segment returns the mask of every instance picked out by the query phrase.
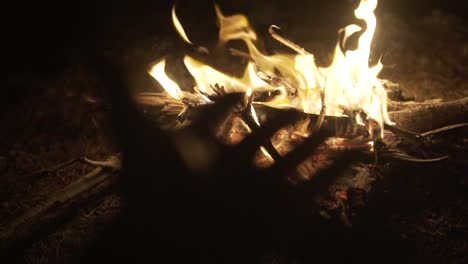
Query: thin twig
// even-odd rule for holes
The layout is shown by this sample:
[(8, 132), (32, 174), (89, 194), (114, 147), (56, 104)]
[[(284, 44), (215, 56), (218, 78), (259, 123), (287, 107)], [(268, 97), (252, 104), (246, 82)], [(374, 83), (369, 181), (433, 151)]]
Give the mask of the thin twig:
[(249, 53), (243, 52), (245, 51), (237, 50), (239, 49), (230, 48), (229, 50), (231, 54), (231, 55), (236, 56), (237, 56), (249, 59), (249, 60), (253, 60)]
[(418, 135), (420, 137), (426, 137), (432, 135), (450, 130), (451, 130), (463, 127), (467, 127), (468, 125), (468, 123), (458, 123), (460, 124), (456, 124), (448, 126), (443, 127), (425, 132)]
[(290, 84), (282, 78), (276, 75), (270, 76), (272, 75), (267, 74), (264, 72), (260, 70), (257, 72), (257, 76), (262, 80), (269, 84), (269, 85), (277, 87), (280, 86), (284, 86), (289, 94), (293, 94), (293, 95), (297, 94), (297, 89)]
[(275, 25), (271, 25), (269, 28), (269, 32), (272, 37), (276, 40), (288, 47), (292, 49), (298, 53), (302, 55), (312, 55), (303, 48), (291, 41), (277, 34), (274, 30), (275, 29), (279, 29), (281, 28)]
[(448, 159), (449, 157), (448, 156), (444, 156), (436, 158), (423, 159), (414, 157), (404, 153), (395, 151), (390, 151), (386, 150), (388, 151), (383, 151), (381, 152), (382, 156), (384, 156), (404, 161), (408, 161), (418, 163), (429, 163), (440, 162)]
[(384, 124), (384, 128), (389, 130), (396, 135), (407, 141), (409, 143), (425, 157), (429, 157), (429, 155), (425, 144), (423, 140), (418, 135), (418, 134), (408, 130), (403, 129), (394, 125)]
[(315, 125), (313, 132), (320, 130), (324, 120), (326, 112), (325, 94), (325, 88), (324, 86), (321, 90), (320, 94), (321, 102), (322, 104), (320, 113)]

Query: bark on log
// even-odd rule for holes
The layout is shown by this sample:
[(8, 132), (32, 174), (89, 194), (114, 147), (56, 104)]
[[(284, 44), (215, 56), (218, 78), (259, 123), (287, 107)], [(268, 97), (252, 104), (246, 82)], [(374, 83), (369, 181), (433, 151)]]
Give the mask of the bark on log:
[(467, 122), (468, 120), (468, 98), (464, 98), (458, 100), (447, 102), (434, 102), (414, 104), (408, 109), (390, 112), (389, 113), (390, 119), (396, 123), (396, 126), (408, 130), (415, 132), (422, 132), (432, 130), (441, 127), (458, 123)]
[[(389, 115), (392, 121), (394, 121), (398, 127), (415, 132), (422, 132), (457, 123), (466, 122), (468, 121), (468, 98), (465, 98), (448, 102), (443, 102), (439, 99), (430, 100), (423, 102), (395, 102), (391, 101), (388, 103), (389, 109)], [(136, 102), (142, 105), (153, 106), (162, 106), (173, 103), (183, 105), (182, 102), (176, 100), (168, 97), (166, 93), (147, 93), (138, 96)], [(163, 115), (169, 115), (176, 116), (179, 112), (170, 112), (178, 110), (171, 110)]]
[(0, 247), (1, 255), (8, 258), (15, 256), (28, 246), (42, 237), (52, 232), (59, 226), (75, 215), (79, 209), (89, 202), (109, 193), (115, 185), (116, 181), (115, 173), (105, 169), (98, 167), (76, 181), (67, 186), (65, 189), (61, 190), (50, 196), (50, 198), (7, 223), (2, 225), (0, 235)]

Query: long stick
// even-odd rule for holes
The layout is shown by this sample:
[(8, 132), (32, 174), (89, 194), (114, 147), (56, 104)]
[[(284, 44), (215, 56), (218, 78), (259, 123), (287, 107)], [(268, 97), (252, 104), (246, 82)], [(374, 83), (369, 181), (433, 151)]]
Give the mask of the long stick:
[(111, 171), (98, 167), (79, 179), (69, 185), (62, 190), (58, 191), (45, 201), (28, 210), (18, 217), (9, 222), (2, 225), (0, 235), (0, 250), (4, 252), (8, 252), (10, 256), (21, 251), (25, 247), (29, 245), (42, 236), (47, 234), (45, 230), (53, 231), (62, 222), (62, 220), (77, 210), (78, 206), (82, 205), (98, 196), (109, 191), (116, 181), (116, 178)]

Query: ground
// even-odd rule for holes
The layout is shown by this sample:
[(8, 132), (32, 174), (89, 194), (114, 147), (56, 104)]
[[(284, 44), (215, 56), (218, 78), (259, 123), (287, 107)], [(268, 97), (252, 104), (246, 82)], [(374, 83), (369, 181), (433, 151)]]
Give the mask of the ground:
[[(0, 116), (0, 202), (0, 222), (10, 219), (41, 201), (50, 193), (60, 189), (91, 170), (92, 166), (79, 163), (51, 173), (39, 174), (35, 172), (81, 156), (102, 159), (116, 152), (118, 147), (113, 140), (113, 132), (108, 117), (110, 107), (93, 72), (78, 60), (72, 61), (51, 77), (31, 76), (27, 71), (15, 73), (13, 82), (22, 82), (26, 79), (28, 84), (34, 86), (19, 101)], [(468, 96), (468, 25), (462, 18), (436, 10), (431, 13), (413, 17), (402, 17), (381, 10), (375, 47), (374, 57), (381, 57), (385, 67), (382, 76), (399, 84), (405, 98), (413, 98), (418, 101), (436, 98), (451, 100)], [(414, 255), (409, 257), (416, 262), (445, 263), (466, 263), (468, 259), (468, 201), (466, 195), (467, 182), (460, 182), (446, 199), (428, 202), (419, 210), (401, 211), (396, 210), (389, 222), (394, 232), (400, 234), (400, 239), (414, 245)], [(75, 252), (94, 239), (96, 232), (118, 215), (121, 200), (114, 194), (105, 197), (98, 201), (83, 208), (73, 220), (31, 246), (23, 257), (26, 263), (51, 263), (68, 262)], [(119, 44), (109, 45), (107, 52), (125, 64), (129, 69), (129, 79), (132, 87), (158, 90), (145, 74), (145, 65), (181, 46), (178, 39), (164, 37), (150, 33), (136, 33), (130, 30), (122, 35)], [(309, 22), (306, 18), (300, 21), (292, 19), (284, 28), (290, 38), (316, 55), (320, 63), (327, 64), (334, 42), (335, 25), (323, 26), (307, 31), (316, 26), (302, 27)], [(282, 256), (265, 256), (265, 263), (286, 263)], [(269, 47), (273, 49), (285, 49), (270, 42)], [(258, 24), (259, 31), (263, 25)]]

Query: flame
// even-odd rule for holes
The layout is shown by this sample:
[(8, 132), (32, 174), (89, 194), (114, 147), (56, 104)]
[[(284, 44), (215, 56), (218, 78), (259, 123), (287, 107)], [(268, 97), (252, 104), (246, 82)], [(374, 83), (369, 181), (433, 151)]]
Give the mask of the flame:
[(216, 14), (218, 21), (218, 25), (220, 29), (219, 32), (219, 39), (221, 44), (228, 42), (229, 40), (240, 39), (247, 39), (256, 40), (257, 38), (255, 31), (251, 27), (247, 17), (241, 14), (237, 14), (229, 16), (225, 16), (217, 4), (215, 4), (215, 8)]
[(369, 145), (370, 149), (370, 151), (374, 151), (374, 143), (375, 142), (371, 141), (367, 143)]
[(175, 9), (175, 5), (174, 7), (173, 5), (171, 14), (173, 23), (176, 30), (185, 42), (193, 45), (193, 44), (189, 39), (185, 32), (185, 31), (176, 14)]
[(175, 99), (179, 99), (179, 100), (183, 98), (182, 90), (180, 89), (179, 85), (167, 76), (165, 72), (165, 63), (166, 63), (165, 59), (162, 59), (162, 60), (154, 65), (149, 72), (149, 73), (153, 78), (157, 80), (169, 95)]
[[(278, 95), (266, 102), (252, 102), (278, 108), (295, 108), (311, 114), (319, 114), (323, 108), (327, 116), (344, 116), (352, 112), (363, 112), (368, 119), (372, 119), (382, 127), (386, 124), (393, 124), (387, 113), (387, 95), (381, 79), (377, 77), (383, 66), (380, 61), (375, 65), (369, 67), (369, 58), (372, 41), (376, 26), (376, 18), (374, 12), (377, 5), (377, 0), (362, 0), (354, 13), (356, 18), (364, 20), (367, 26), (364, 31), (360, 26), (352, 24), (338, 30), (338, 37), (342, 36), (342, 41), (337, 41), (332, 62), (328, 67), (321, 68), (316, 66), (314, 55), (293, 44), (284, 43), (300, 54), (277, 54), (269, 55), (261, 53), (255, 44), (257, 36), (245, 15), (237, 14), (228, 16), (223, 13), (218, 5), (214, 5), (219, 29), (219, 45), (224, 45), (233, 40), (240, 40), (244, 42), (248, 50), (248, 54), (251, 60), (247, 65), (243, 76), (239, 78), (223, 73), (204, 63), (189, 56), (184, 56), (184, 64), (194, 79), (196, 85), (194, 90), (199, 93), (209, 95), (214, 93), (213, 86), (217, 84), (224, 87), (226, 93), (240, 92), (277, 91)], [(151, 69), (150, 74), (159, 81), (166, 91), (174, 98), (181, 99), (182, 92), (178, 85), (167, 77), (164, 72), (165, 61), (163, 60)], [(177, 31), (184, 41), (191, 43), (172, 8), (172, 20)], [(355, 50), (344, 51), (345, 45), (350, 36), (362, 30)], [(280, 42), (282, 38), (273, 31), (280, 28), (273, 25), (270, 29), (270, 34)], [(360, 125), (364, 123), (359, 114), (355, 118)], [(256, 116), (252, 107), (252, 115)]]
[[(386, 105), (387, 97), (386, 92), (381, 81), (377, 76), (380, 72), (383, 66), (380, 61), (375, 66), (369, 67), (368, 63), (369, 59), (371, 45), (376, 26), (376, 18), (373, 12), (377, 5), (377, 0), (362, 0), (355, 12), (356, 18), (363, 19), (367, 25), (367, 29), (363, 32), (358, 41), (358, 46), (356, 50), (349, 50), (343, 53), (338, 42), (335, 48), (334, 59), (329, 67), (322, 69), (326, 77), (327, 105), (336, 105), (330, 109), (335, 113), (326, 113), (333, 115), (339, 115), (341, 109), (362, 110), (370, 118), (378, 122), (381, 127), (384, 123), (393, 124), (389, 118)], [(339, 33), (344, 32), (343, 45), (350, 36), (362, 29), (356, 25), (350, 25), (339, 31)], [(357, 119), (357, 123), (362, 123), (362, 120)]]

